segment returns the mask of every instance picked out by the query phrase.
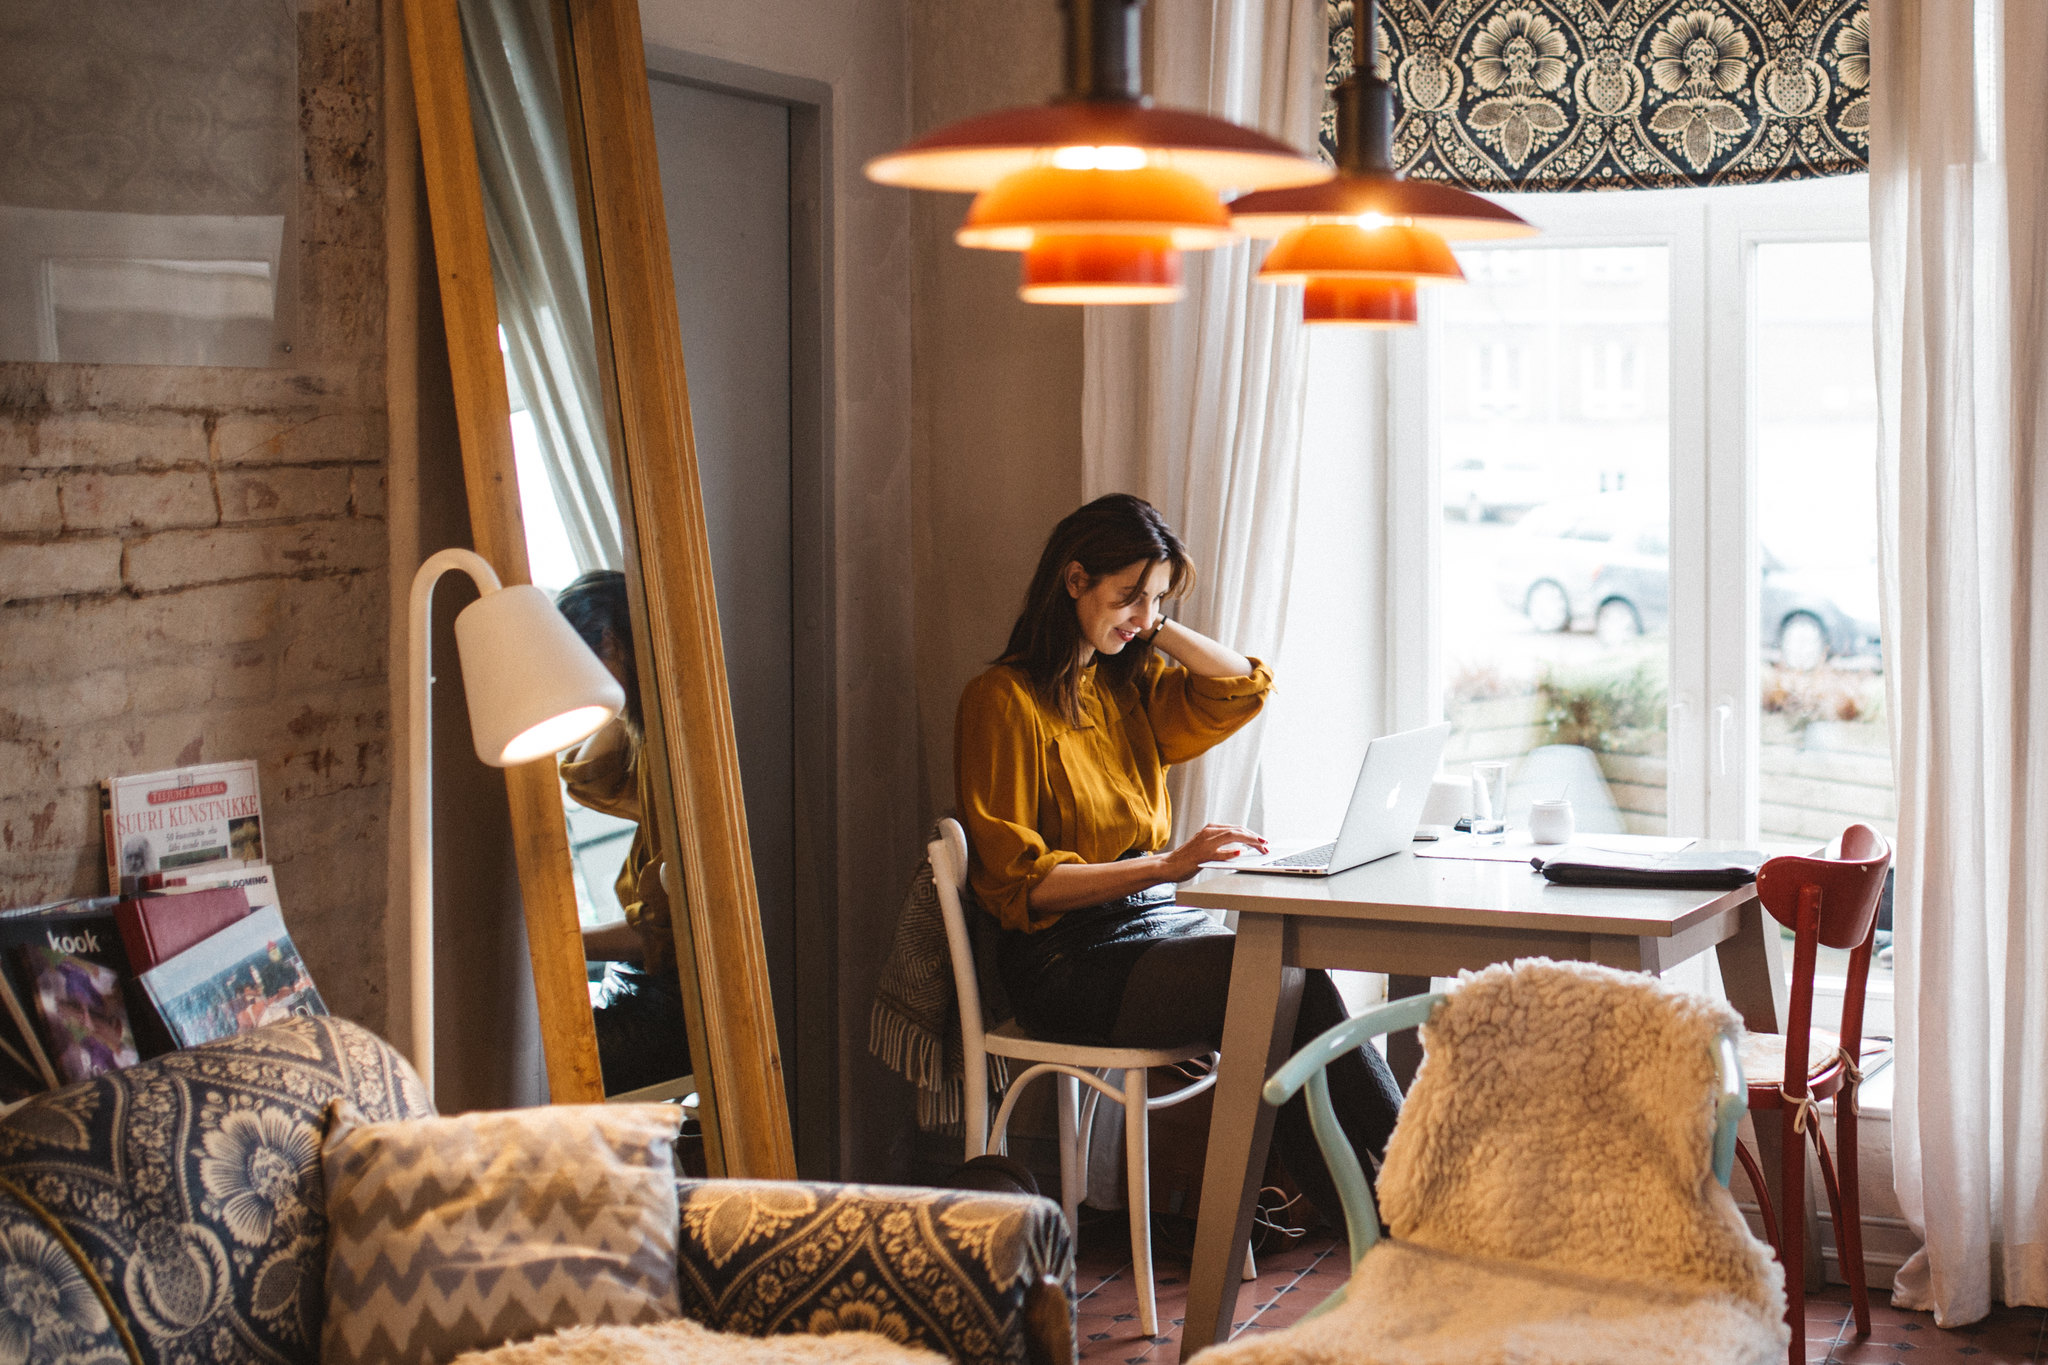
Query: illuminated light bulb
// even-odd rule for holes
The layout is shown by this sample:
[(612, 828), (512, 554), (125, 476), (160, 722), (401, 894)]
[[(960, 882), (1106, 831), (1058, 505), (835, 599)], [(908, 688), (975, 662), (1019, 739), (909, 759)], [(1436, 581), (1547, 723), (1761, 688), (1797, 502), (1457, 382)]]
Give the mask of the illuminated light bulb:
[(1182, 256), (1169, 237), (1120, 234), (1040, 235), (1024, 253), (1021, 298), (1028, 302), (1052, 304), (1143, 304), (1173, 302), (1182, 296)]
[(1131, 171), (1144, 168), (1150, 160), (1148, 153), (1142, 148), (1127, 146), (1070, 146), (1057, 149), (1050, 158), (1054, 167), (1065, 170)]

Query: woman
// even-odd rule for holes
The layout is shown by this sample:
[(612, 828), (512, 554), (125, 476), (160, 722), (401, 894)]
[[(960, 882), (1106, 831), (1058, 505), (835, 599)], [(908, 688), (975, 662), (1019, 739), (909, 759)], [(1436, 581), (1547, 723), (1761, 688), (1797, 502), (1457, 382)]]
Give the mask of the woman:
[[(1172, 1046), (1221, 1036), (1234, 936), (1202, 911), (1174, 906), (1172, 884), (1193, 877), (1202, 863), (1267, 846), (1256, 832), (1231, 824), (1209, 824), (1173, 849), (1166, 771), (1227, 739), (1257, 714), (1273, 684), (1267, 667), (1168, 617), (1163, 605), (1186, 591), (1194, 574), (1183, 545), (1150, 504), (1122, 493), (1098, 499), (1065, 518), (1051, 533), (1002, 657), (966, 687), (956, 723), (956, 803), (971, 845), (970, 882), (981, 904), (1001, 925), (996, 954), (999, 973), (1023, 1027), (1048, 1040), (1135, 1047)], [(1399, 1091), (1378, 1054), (1367, 1047), (1332, 1064), (1329, 1087), (1353, 1145), (1378, 1159), (1399, 1108)], [(1280, 1114), (1275, 1136), (1287, 1170), (1327, 1220), (1341, 1226), (1340, 1206), (1298, 1097)], [(1309, 973), (1295, 1038), (1297, 1047), (1346, 1016), (1334, 984), (1320, 971)]]
[(627, 701), (619, 717), (587, 740), (560, 767), (568, 794), (580, 805), (636, 823), (637, 829), (614, 886), (626, 922), (583, 932), (587, 960), (609, 963), (594, 1011), (605, 1091), (618, 1094), (686, 1074), (691, 1070), (681, 989), (667, 898), (659, 880), (660, 850), (657, 826), (646, 815), (652, 808), (643, 753), (642, 715), (625, 579), (619, 571), (598, 570), (584, 574), (558, 595), (557, 607), (622, 686)]

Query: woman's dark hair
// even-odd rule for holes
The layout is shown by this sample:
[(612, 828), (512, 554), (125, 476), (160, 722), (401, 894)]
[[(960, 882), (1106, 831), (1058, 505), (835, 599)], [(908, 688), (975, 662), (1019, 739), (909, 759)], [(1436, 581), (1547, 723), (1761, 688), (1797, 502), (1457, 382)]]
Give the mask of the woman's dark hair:
[[(1077, 607), (1066, 586), (1067, 566), (1078, 563), (1092, 581), (1116, 574), (1142, 561), (1170, 565), (1168, 596), (1179, 597), (1192, 585), (1194, 571), (1183, 544), (1152, 505), (1130, 494), (1110, 494), (1092, 501), (1060, 521), (1049, 536), (1000, 662), (1022, 670), (1040, 699), (1072, 723), (1080, 720), (1078, 689), (1083, 666), (1080, 657), (1082, 641)], [(1153, 653), (1150, 641), (1134, 640), (1117, 654), (1096, 657), (1103, 678), (1112, 684), (1136, 679)], [(1135, 591), (1143, 592), (1144, 575)]]
[(641, 701), (629, 603), (624, 574), (615, 570), (594, 570), (580, 576), (559, 593), (555, 605), (599, 659), (617, 658), (626, 700), (623, 716), (636, 737), (641, 731)]

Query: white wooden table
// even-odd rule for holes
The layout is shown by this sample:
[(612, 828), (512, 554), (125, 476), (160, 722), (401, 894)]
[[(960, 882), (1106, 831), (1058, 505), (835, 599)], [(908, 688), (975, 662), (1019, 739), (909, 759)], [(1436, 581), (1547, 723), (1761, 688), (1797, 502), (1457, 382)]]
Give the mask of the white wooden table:
[[(1311, 878), (1220, 872), (1179, 889), (1180, 905), (1237, 912), (1237, 935), (1181, 1348), (1181, 1359), (1229, 1337), (1258, 1184), (1266, 1162), (1274, 1111), (1259, 1098), (1263, 1080), (1290, 1055), (1305, 968), (1333, 968), (1378, 972), (1409, 979), (1396, 994), (1427, 990), (1427, 979), (1525, 957), (1579, 960), (1656, 974), (1711, 948), (1716, 950), (1728, 998), (1753, 1031), (1779, 1031), (1785, 993), (1775, 929), (1750, 887), (1720, 892), (1565, 887), (1548, 884), (1526, 864), (1420, 857), (1407, 850), (1332, 878)], [(1701, 841), (1699, 851), (1738, 847)]]

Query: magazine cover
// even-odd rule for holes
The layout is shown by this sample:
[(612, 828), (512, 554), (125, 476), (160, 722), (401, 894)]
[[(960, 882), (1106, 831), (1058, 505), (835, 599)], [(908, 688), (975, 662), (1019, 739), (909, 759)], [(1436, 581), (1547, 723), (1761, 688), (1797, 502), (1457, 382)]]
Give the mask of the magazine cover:
[(109, 779), (102, 784), (103, 829), (110, 891), (130, 893), (153, 874), (260, 865), (266, 861), (261, 822), (257, 764), (250, 759)]
[(142, 974), (141, 985), (179, 1047), (189, 1047), (297, 1016), (329, 1013), (286, 930), (280, 912), (274, 907), (255, 912), (156, 968)]
[(136, 1063), (140, 1059), (123, 996), (121, 975), (108, 967), (72, 953), (56, 952), (45, 946), (33, 945), (18, 950), (34, 982), (35, 999), (47, 1048), (57, 1073), (64, 1083), (73, 1083)]
[[(37, 1007), (34, 975), (24, 960), (22, 949), (39, 946), (57, 953), (75, 953), (113, 971), (124, 983), (132, 977), (116, 925), (117, 898), (96, 896), (0, 911), (0, 1052), (9, 1064), (26, 1061), (48, 1088), (62, 1083), (45, 1045)], [(139, 997), (129, 996), (131, 1009), (139, 1003)]]

